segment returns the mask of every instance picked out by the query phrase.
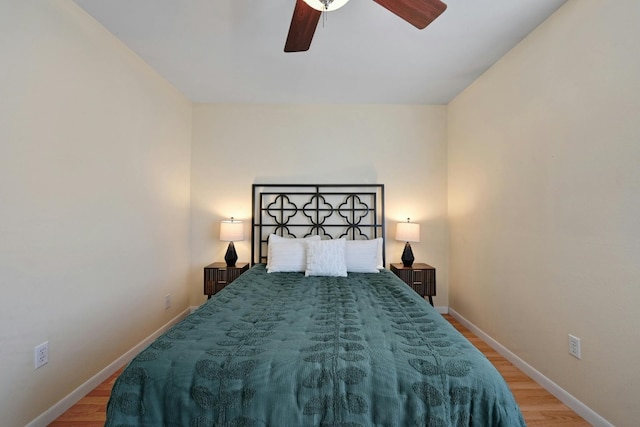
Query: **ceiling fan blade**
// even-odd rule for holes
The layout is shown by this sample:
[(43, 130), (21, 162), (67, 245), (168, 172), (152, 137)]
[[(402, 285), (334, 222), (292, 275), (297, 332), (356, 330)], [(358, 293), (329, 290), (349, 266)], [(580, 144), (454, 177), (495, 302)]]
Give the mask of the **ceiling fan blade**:
[(289, 31), (285, 45), (284, 52), (294, 52), (307, 51), (309, 48), (320, 17), (322, 12), (315, 9), (306, 4), (303, 0), (296, 0), (296, 3), (291, 22)]
[(377, 3), (419, 29), (423, 29), (444, 12), (447, 7), (444, 3), (438, 0), (373, 0)]

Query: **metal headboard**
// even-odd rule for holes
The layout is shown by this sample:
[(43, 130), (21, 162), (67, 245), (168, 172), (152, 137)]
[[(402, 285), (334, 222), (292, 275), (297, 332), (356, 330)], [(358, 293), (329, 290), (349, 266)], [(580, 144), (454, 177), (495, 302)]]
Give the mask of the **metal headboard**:
[[(324, 239), (329, 239), (345, 237), (351, 240), (385, 237), (384, 184), (337, 184), (333, 185), (319, 184), (252, 184), (252, 241), (251, 256), (252, 264), (267, 262), (267, 242), (270, 234), (296, 238), (319, 235)], [(385, 257), (383, 247), (383, 262)]]

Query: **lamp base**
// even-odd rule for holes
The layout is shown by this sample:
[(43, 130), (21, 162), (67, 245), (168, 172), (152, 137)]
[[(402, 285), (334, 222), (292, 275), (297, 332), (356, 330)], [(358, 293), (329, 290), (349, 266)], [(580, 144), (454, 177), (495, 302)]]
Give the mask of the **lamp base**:
[(403, 253), (401, 258), (402, 262), (405, 267), (411, 267), (414, 261), (414, 257), (411, 246), (410, 246), (409, 242), (406, 242)]
[(228, 267), (234, 267), (238, 258), (233, 242), (230, 242), (228, 247), (224, 258), (226, 263)]

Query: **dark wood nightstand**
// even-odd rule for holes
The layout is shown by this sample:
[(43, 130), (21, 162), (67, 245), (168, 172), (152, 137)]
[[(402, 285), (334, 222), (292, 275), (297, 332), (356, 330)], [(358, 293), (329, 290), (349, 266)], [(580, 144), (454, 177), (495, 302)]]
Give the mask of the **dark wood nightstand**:
[(422, 263), (415, 263), (410, 267), (406, 267), (401, 263), (391, 263), (391, 271), (423, 297), (427, 296), (430, 303), (433, 307), (433, 302), (432, 297), (436, 295), (436, 269), (428, 264)]
[(231, 283), (249, 268), (249, 263), (236, 263), (236, 265), (232, 267), (228, 267), (225, 262), (214, 262), (204, 268), (204, 293), (209, 298), (221, 290), (227, 285)]

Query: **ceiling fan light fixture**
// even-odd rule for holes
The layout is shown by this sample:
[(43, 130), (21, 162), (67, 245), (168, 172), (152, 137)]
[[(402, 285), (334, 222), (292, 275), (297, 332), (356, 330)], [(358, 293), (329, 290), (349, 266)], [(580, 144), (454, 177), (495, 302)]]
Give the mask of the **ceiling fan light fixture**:
[(345, 5), (349, 0), (303, 0), (305, 3), (314, 9), (321, 11), (332, 11), (337, 9)]

